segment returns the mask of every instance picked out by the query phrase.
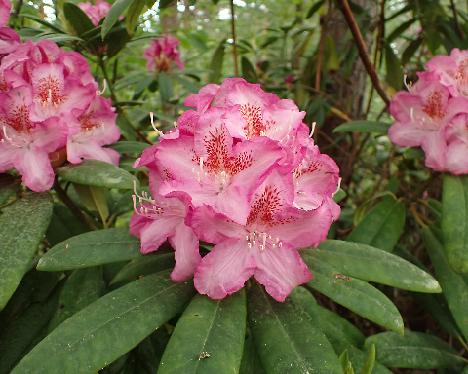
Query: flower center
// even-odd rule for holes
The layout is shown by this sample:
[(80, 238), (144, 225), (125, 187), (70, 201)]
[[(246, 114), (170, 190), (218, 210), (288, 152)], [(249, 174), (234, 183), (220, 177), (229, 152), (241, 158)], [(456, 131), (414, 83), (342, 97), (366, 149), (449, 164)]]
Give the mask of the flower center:
[(434, 119), (440, 119), (444, 117), (446, 113), (442, 100), (442, 95), (440, 91), (435, 91), (429, 95), (424, 106), (423, 107), (423, 111), (430, 117)]
[(28, 132), (35, 127), (31, 122), (29, 118), (29, 109), (27, 105), (20, 105), (12, 109), (9, 116), (2, 119), (3, 123), (18, 132)]
[(80, 118), (81, 129), (84, 131), (91, 131), (97, 128), (101, 127), (101, 124), (97, 122), (93, 121), (93, 119), (92, 114), (84, 114), (86, 115), (82, 115)]
[(247, 244), (249, 248), (257, 248), (262, 251), (268, 248), (274, 248), (278, 246), (280, 249), (283, 245), (283, 244), (278, 237), (274, 238), (266, 232), (260, 232), (255, 230), (249, 232), (246, 237)]
[(243, 118), (246, 122), (244, 128), (244, 132), (247, 138), (249, 139), (255, 136), (263, 136), (265, 133), (274, 123), (270, 121), (264, 121), (262, 111), (260, 107), (249, 104), (245, 104), (240, 106), (240, 112)]
[(164, 72), (170, 70), (171, 63), (171, 59), (165, 54), (163, 53), (158, 56), (155, 57), (155, 63), (157, 70), (161, 72), (162, 71)]
[(204, 137), (204, 141), (206, 152), (206, 159), (194, 153), (192, 160), (198, 166), (193, 168), (194, 172), (196, 169), (197, 179), (200, 181), (203, 176), (210, 176), (214, 177), (221, 191), (229, 182), (231, 177), (252, 166), (253, 162), (252, 154), (248, 152), (243, 152), (236, 156), (232, 156), (227, 143), (225, 128), (217, 128)]
[(50, 75), (40, 79), (38, 83), (38, 93), (37, 95), (42, 104), (42, 105), (46, 106), (51, 104), (57, 106), (61, 104), (65, 99), (65, 97), (62, 93), (62, 88), (59, 81), (56, 77)]

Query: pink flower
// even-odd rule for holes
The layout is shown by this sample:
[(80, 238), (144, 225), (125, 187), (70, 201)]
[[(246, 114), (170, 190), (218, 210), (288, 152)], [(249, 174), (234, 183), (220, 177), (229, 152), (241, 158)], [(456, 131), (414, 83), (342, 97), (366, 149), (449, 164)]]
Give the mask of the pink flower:
[(428, 70), (437, 73), (440, 77), (440, 82), (448, 88), (452, 96), (468, 96), (468, 51), (461, 51), (456, 48), (451, 51), (450, 56), (437, 56), (431, 59), (426, 65)]
[(80, 163), (85, 159), (91, 159), (98, 160), (116, 165), (119, 163), (119, 152), (101, 146), (115, 143), (120, 137), (120, 132), (116, 124), (116, 117), (115, 110), (111, 105), (111, 101), (98, 95), (85, 111), (74, 117), (70, 117), (69, 131), (67, 145), (67, 153), (68, 161), (74, 164)]
[(21, 173), (23, 183), (33, 191), (40, 192), (50, 189), (54, 181), (54, 173), (48, 155), (62, 146), (65, 142), (67, 129), (58, 122), (57, 118), (51, 118), (44, 121), (36, 122), (32, 121), (30, 113), (33, 106), (33, 97), (31, 88), (26, 85), (13, 89), (6, 93), (0, 94), (0, 124), (2, 131), (0, 138), (0, 171), (6, 171), (14, 167)]
[(98, 27), (100, 20), (106, 17), (108, 13), (111, 8), (111, 4), (104, 0), (97, 0), (95, 5), (89, 2), (85, 2), (78, 4), (80, 8), (91, 20), (94, 25)]
[(191, 202), (196, 207), (205, 204), (212, 206), (218, 213), (223, 213), (238, 223), (245, 223), (249, 212), (250, 200), (254, 191), (284, 154), (277, 144), (266, 138), (260, 138), (254, 141), (247, 141), (235, 143), (226, 128), (223, 121), (223, 112), (218, 109), (210, 109), (200, 117), (199, 123), (194, 135), (181, 135), (175, 139), (164, 139), (160, 143), (155, 154), (155, 163), (162, 177), (159, 187), (159, 193), (165, 195), (177, 191), (186, 192), (191, 198)]
[[(294, 287), (311, 279), (311, 275), (298, 252), (300, 248), (317, 245), (325, 239), (331, 224), (339, 217), (340, 207), (331, 199), (339, 184), (338, 167), (328, 156), (321, 154), (309, 136), (309, 129), (302, 121), (305, 113), (300, 111), (293, 102), (265, 92), (260, 87), (238, 78), (226, 79), (221, 85), (208, 85), (186, 99), (184, 104), (193, 108), (185, 112), (177, 121), (177, 130), (162, 135), (158, 144), (145, 150), (134, 167), (146, 166), (149, 170), (150, 189), (162, 198), (183, 198), (186, 209), (183, 213), (179, 208), (172, 215), (192, 229), (196, 238), (216, 245), (206, 256), (190, 263), (200, 262), (193, 270), (195, 285), (199, 292), (215, 299), (220, 299), (240, 289), (252, 275), (276, 300), (283, 301)], [(158, 247), (168, 236), (170, 242), (175, 231), (159, 236), (158, 229), (154, 231), (158, 238), (152, 248)], [(134, 231), (142, 240), (142, 249), (147, 241), (140, 232)]]
[(184, 68), (184, 64), (182, 63), (178, 49), (179, 42), (173, 35), (167, 35), (153, 40), (143, 53), (147, 61), (147, 65), (146, 66), (148, 71), (166, 71), (170, 70), (173, 63), (181, 70)]
[(400, 92), (395, 95), (390, 106), (390, 112), (396, 120), (389, 132), (390, 139), (397, 145), (415, 147), (419, 146), (424, 150), (426, 157), (426, 166), (443, 172), (446, 168), (447, 144), (445, 134), (446, 128), (449, 122), (456, 114), (466, 112), (468, 108), (468, 100), (461, 97), (451, 97), (448, 88), (439, 82), (439, 76), (433, 72), (419, 73), (419, 80), (411, 87), (410, 92)]
[(9, 54), (13, 52), (18, 47), (20, 43), (20, 39), (18, 34), (14, 30), (7, 27), (0, 27), (0, 62), (4, 56)]
[(10, 16), (11, 10), (11, 1), (9, 0), (0, 0), (0, 27), (7, 25)]
[(447, 131), (448, 146), (447, 155), (447, 170), (456, 175), (464, 174), (468, 174), (468, 114), (462, 114), (455, 117), (451, 123)]
[(259, 188), (251, 205), (246, 225), (240, 225), (207, 207), (196, 208), (191, 219), (191, 223), (200, 238), (216, 244), (210, 253), (203, 258), (195, 273), (194, 282), (198, 291), (214, 299), (220, 299), (239, 290), (252, 275), (260, 283), (264, 285), (268, 293), (279, 301), (284, 301), (295, 286), (311, 280), (312, 276), (296, 250), (306, 246), (316, 245), (325, 239), (332, 221), (332, 215), (326, 204), (315, 210), (306, 211), (292, 207), (293, 189), (290, 177), (273, 172)]
[(183, 281), (192, 277), (193, 273), (201, 258), (199, 251), (199, 242), (192, 229), (186, 225), (184, 221), (187, 213), (188, 207), (187, 199), (175, 197), (164, 197), (155, 195), (155, 200), (145, 192), (140, 196), (135, 192), (134, 198), (135, 212), (130, 223), (130, 232), (134, 235), (139, 237), (141, 241), (141, 252), (144, 254), (155, 251), (168, 239), (175, 251), (176, 265), (170, 277), (175, 281)]
[[(85, 159), (96, 159), (115, 164), (118, 164), (118, 152), (101, 147), (116, 141), (119, 137), (119, 131), (115, 124), (115, 113), (109, 101), (97, 96), (97, 84), (92, 76), (86, 59), (77, 53), (64, 51), (51, 41), (29, 42), (21, 44), (16, 34), (9, 29), (0, 28), (0, 37), (2, 41), (9, 39), (8, 43), (0, 44), (0, 54), (6, 51), (0, 62), (0, 90), (2, 97), (0, 101), (0, 151), (1, 155), (0, 170), (5, 171), (15, 167), (22, 176), (25, 185), (35, 191), (43, 191), (51, 188), (54, 180), (54, 172), (49, 158), (59, 161), (67, 159), (73, 163), (78, 163)], [(65, 145), (68, 151), (65, 157)]]

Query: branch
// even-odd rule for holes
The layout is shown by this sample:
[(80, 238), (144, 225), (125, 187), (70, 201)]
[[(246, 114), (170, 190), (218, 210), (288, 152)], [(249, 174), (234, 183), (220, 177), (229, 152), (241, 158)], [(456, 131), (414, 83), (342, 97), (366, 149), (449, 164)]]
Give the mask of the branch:
[(367, 52), (367, 48), (358, 25), (347, 0), (338, 0), (342, 12), (351, 31), (359, 52), (360, 57), (370, 77), (373, 86), (377, 92), (381, 97), (387, 106), (390, 101), (384, 90), (381, 85), (373, 65)]
[(234, 70), (235, 76), (239, 76), (238, 58), (237, 54), (237, 50), (236, 33), (235, 18), (234, 1), (230, 0), (231, 18), (231, 30), (233, 42), (233, 48)]
[(450, 0), (450, 5), (454, 20), (456, 30), (460, 38), (464, 38), (464, 34), (460, 26), (458, 19), (457, 11), (453, 0)]

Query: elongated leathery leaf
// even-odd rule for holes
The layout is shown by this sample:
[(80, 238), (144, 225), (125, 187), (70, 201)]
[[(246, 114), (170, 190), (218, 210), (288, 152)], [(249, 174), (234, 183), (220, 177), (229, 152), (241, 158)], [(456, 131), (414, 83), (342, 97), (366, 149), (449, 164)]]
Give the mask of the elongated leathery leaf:
[(443, 233), (445, 249), (449, 263), (455, 271), (463, 273), (468, 273), (468, 176), (454, 176), (444, 175), (443, 194), (443, 211), (441, 224)]
[(51, 248), (40, 260), (36, 268), (41, 271), (56, 271), (69, 270), (90, 267), (110, 263), (128, 260), (141, 256), (139, 252), (139, 243), (137, 239), (130, 235), (127, 228), (114, 228), (110, 229), (96, 231), (85, 233), (71, 238)]
[(248, 304), (249, 321), (257, 351), (263, 367), (267, 373), (322, 373), (326, 374), (341, 373), (340, 365), (331, 345), (307, 312), (299, 305), (287, 300), (283, 303), (279, 303), (272, 299), (259, 285), (254, 284), (249, 291)]
[(432, 276), (416, 266), (400, 257), (379, 249), (363, 244), (332, 240), (328, 240), (320, 245), (319, 249), (314, 249), (307, 251), (307, 255), (328, 263), (336, 270), (343, 274), (366, 281), (370, 281), (417, 292), (434, 293), (441, 292), (440, 285)]
[(182, 310), (193, 294), (193, 286), (189, 283), (173, 283), (166, 272), (149, 276), (126, 285), (106, 295), (60, 324), (52, 333), (43, 340), (26, 356), (21, 360), (12, 373), (45, 373), (49, 374), (60, 373), (95, 373), (102, 368), (132, 349), (148, 335)]
[(314, 275), (314, 279), (307, 284), (309, 286), (324, 294), (339, 304), (364, 317), (386, 328), (403, 334), (404, 327), (402, 317), (393, 303), (381, 292), (366, 282), (344, 275), (328, 264), (306, 254), (303, 257)]
[(51, 219), (53, 210), (53, 205), (52, 200), (49, 194), (42, 194), (32, 193), (27, 195), (1, 210), (0, 223), (0, 310), (2, 310), (18, 286), (23, 276), (30, 266), (39, 244), (43, 238)]
[(404, 229), (406, 214), (406, 210), (403, 203), (388, 196), (372, 208), (347, 238), (348, 241), (357, 242), (371, 245), (378, 248), (391, 252), (397, 243)]
[(122, 267), (122, 268), (114, 277), (111, 281), (110, 284), (135, 280), (142, 276), (155, 273), (173, 267), (175, 263), (173, 251), (168, 253), (155, 253), (138, 257), (134, 259)]
[(53, 330), (58, 325), (66, 319), (98, 299), (104, 291), (104, 282), (102, 276), (102, 271), (101, 267), (91, 267), (93, 268), (75, 270), (66, 281), (60, 293), (59, 300), (59, 308), (49, 325), (49, 331)]
[(422, 231), (424, 241), (425, 245), (435, 269), (437, 277), (442, 287), (450, 310), (458, 326), (466, 340), (468, 340), (468, 282), (459, 274), (453, 271), (448, 263), (442, 246), (430, 229), (426, 227)]
[(135, 178), (127, 171), (110, 164), (101, 161), (93, 160), (86, 160), (82, 164), (71, 166), (65, 166), (57, 169), (58, 174), (65, 180), (84, 185), (99, 187), (125, 189), (133, 189)]
[(361, 120), (357, 121), (352, 121), (344, 123), (335, 128), (332, 132), (364, 132), (387, 133), (388, 129), (389, 129), (390, 125), (389, 123), (380, 122), (376, 121), (368, 121)]
[(245, 293), (244, 290), (222, 301), (216, 301), (200, 295), (195, 296), (177, 323), (176, 327), (163, 355), (159, 368), (158, 373), (163, 374), (174, 373), (199, 374), (238, 373), (241, 362), (245, 337), (246, 321), (247, 312), (246, 307)]
[(375, 344), (378, 361), (390, 367), (423, 369), (446, 368), (458, 368), (467, 362), (462, 357), (458, 356), (456, 351), (451, 348), (447, 343), (436, 337), (428, 334), (410, 331), (406, 330), (404, 336), (399, 335), (391, 332), (386, 332), (370, 336), (366, 341), (366, 345)]

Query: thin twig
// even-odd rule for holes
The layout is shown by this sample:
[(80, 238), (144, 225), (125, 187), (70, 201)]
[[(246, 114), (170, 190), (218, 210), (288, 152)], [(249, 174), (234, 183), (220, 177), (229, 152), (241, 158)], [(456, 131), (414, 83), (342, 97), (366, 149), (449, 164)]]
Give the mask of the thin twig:
[(382, 98), (386, 105), (388, 105), (390, 101), (388, 97), (382, 87), (379, 80), (374, 67), (371, 62), (368, 54), (366, 45), (352, 11), (347, 0), (338, 0), (342, 12), (351, 31), (357, 46), (359, 54), (364, 65), (370, 77), (372, 84), (377, 92)]
[(56, 181), (54, 185), (54, 189), (56, 192), (59, 198), (70, 210), (79, 220), (92, 230), (96, 230), (98, 229), (95, 223), (80, 210), (75, 204), (68, 196), (66, 192), (63, 190), (58, 181)]
[(235, 76), (238, 76), (239, 74), (238, 58), (237, 51), (236, 31), (235, 18), (234, 1), (232, 0), (230, 1), (231, 17), (231, 27), (232, 41), (233, 39), (232, 46), (232, 50), (234, 62), (234, 70)]
[(460, 38), (464, 38), (464, 34), (461, 28), (458, 20), (458, 16), (455, 5), (453, 0), (450, 0), (450, 5), (454, 20), (456, 30)]

